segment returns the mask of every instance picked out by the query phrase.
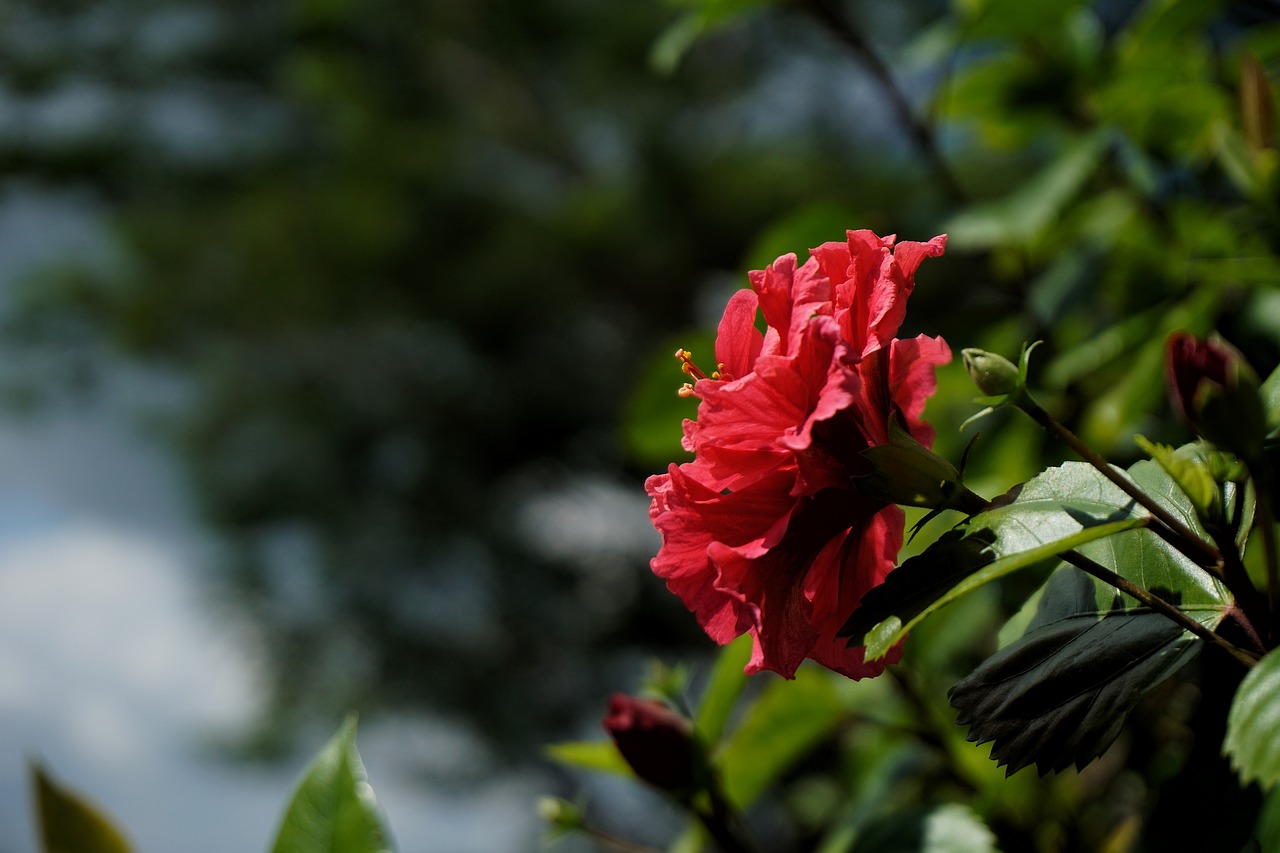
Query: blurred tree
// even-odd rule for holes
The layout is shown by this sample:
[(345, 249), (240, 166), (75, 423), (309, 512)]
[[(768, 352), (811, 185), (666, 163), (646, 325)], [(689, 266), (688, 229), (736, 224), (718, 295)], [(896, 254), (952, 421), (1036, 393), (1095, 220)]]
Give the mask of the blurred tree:
[[(303, 710), (423, 702), (459, 710), (509, 739), (544, 734), (612, 683), (608, 647), (639, 642), (648, 651), (693, 639), (696, 628), (643, 568), (650, 550), (637, 477), (656, 461), (627, 459), (616, 428), (641, 366), (674, 329), (706, 321), (700, 305), (723, 290), (720, 271), (737, 270), (754, 235), (789, 211), (809, 211), (805, 233), (837, 235), (877, 198), (908, 183), (933, 196), (910, 162), (852, 156), (853, 145), (897, 138), (890, 119), (838, 45), (791, 15), (773, 14), (698, 49), (669, 77), (651, 71), (648, 52), (672, 13), (655, 3), (616, 8), (585, 2), (180, 3), (107, 0), (95, 3), (10, 3), (4, 11), (4, 102), (13, 119), (0, 137), (0, 158), (8, 186), (88, 188), (117, 244), (99, 264), (54, 264), (26, 284), (8, 318), (9, 340), (49, 357), (20, 378), (27, 393), (53, 393), (66, 378), (90, 382), (112, 350), (181, 378), (188, 392), (170, 426), (205, 514), (234, 547), (228, 561), (234, 594), (259, 618), (276, 671), (261, 745), (279, 744)], [(585, 509), (603, 513), (596, 539), (575, 547)], [(831, 100), (887, 122), (863, 128)], [(672, 402), (681, 377), (672, 361), (661, 383)], [(913, 19), (905, 10), (889, 22), (900, 30)]]

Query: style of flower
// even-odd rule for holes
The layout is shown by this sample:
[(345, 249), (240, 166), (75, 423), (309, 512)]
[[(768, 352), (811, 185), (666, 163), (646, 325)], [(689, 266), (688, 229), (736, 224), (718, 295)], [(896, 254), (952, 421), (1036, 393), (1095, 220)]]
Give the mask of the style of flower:
[[(904, 534), (902, 509), (861, 491), (856, 482), (871, 470), (861, 451), (887, 442), (893, 416), (920, 444), (931, 446), (934, 431), (921, 419), (926, 400), (936, 387), (935, 367), (950, 361), (950, 349), (941, 338), (896, 339), (919, 263), (944, 251), (945, 234), (925, 243), (901, 241), (862, 230), (814, 249), (802, 267), (793, 255), (782, 256), (767, 269), (750, 273), (750, 286), (731, 297), (717, 331), (715, 372), (704, 374), (683, 349), (677, 355), (695, 381), (683, 390), (700, 398), (696, 420), (685, 421), (683, 444), (695, 457), (647, 480), (651, 517), (664, 542), (650, 566), (695, 614), (707, 634), (721, 645), (747, 632), (754, 638), (747, 673), (771, 670), (790, 678), (806, 657), (854, 679), (877, 674), (900, 656), (900, 649), (875, 662), (864, 662), (864, 649), (836, 635), (864, 595), (893, 569)], [(768, 329), (762, 334), (755, 326), (759, 310)]]

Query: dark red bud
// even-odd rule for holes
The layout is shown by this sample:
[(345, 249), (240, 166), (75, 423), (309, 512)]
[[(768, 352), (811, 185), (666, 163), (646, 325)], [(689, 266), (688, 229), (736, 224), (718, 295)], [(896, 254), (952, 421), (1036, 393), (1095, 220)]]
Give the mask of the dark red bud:
[(1202, 382), (1211, 382), (1225, 388), (1228, 383), (1228, 368), (1232, 354), (1224, 348), (1209, 341), (1201, 341), (1188, 331), (1176, 331), (1169, 337), (1167, 350), (1166, 373), (1172, 403), (1177, 414), (1192, 426), (1196, 426), (1195, 399)]
[(1177, 331), (1170, 336), (1167, 349), (1166, 376), (1172, 404), (1177, 414), (1203, 438), (1249, 462), (1256, 461), (1261, 452), (1265, 423), (1257, 378), (1240, 353), (1221, 339), (1200, 340), (1187, 331)]
[(619, 751), (639, 778), (662, 790), (679, 791), (693, 788), (697, 782), (698, 755), (690, 721), (662, 703), (615, 692), (610, 698), (608, 712), (603, 721), (604, 728), (612, 737)]

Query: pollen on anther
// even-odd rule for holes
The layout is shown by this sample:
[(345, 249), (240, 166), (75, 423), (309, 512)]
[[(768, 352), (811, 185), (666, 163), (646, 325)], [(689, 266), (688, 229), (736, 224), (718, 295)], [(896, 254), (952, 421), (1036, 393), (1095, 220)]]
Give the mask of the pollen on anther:
[(688, 383), (684, 383), (677, 391), (677, 395), (682, 398), (687, 398), (694, 395), (694, 391), (693, 386)]

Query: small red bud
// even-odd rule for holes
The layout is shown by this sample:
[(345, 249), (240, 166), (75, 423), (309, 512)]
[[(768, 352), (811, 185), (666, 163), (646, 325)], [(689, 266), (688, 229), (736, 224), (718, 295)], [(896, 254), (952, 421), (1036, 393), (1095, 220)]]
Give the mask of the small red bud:
[(610, 698), (608, 712), (603, 721), (604, 728), (612, 737), (620, 753), (640, 779), (662, 790), (679, 791), (694, 788), (698, 777), (698, 755), (690, 721), (662, 703), (615, 692)]
[(1196, 433), (1224, 450), (1231, 452), (1247, 462), (1257, 462), (1262, 451), (1265, 423), (1257, 378), (1240, 353), (1221, 339), (1200, 340), (1187, 331), (1177, 331), (1170, 336), (1167, 347), (1166, 376), (1172, 405), (1177, 413)]

